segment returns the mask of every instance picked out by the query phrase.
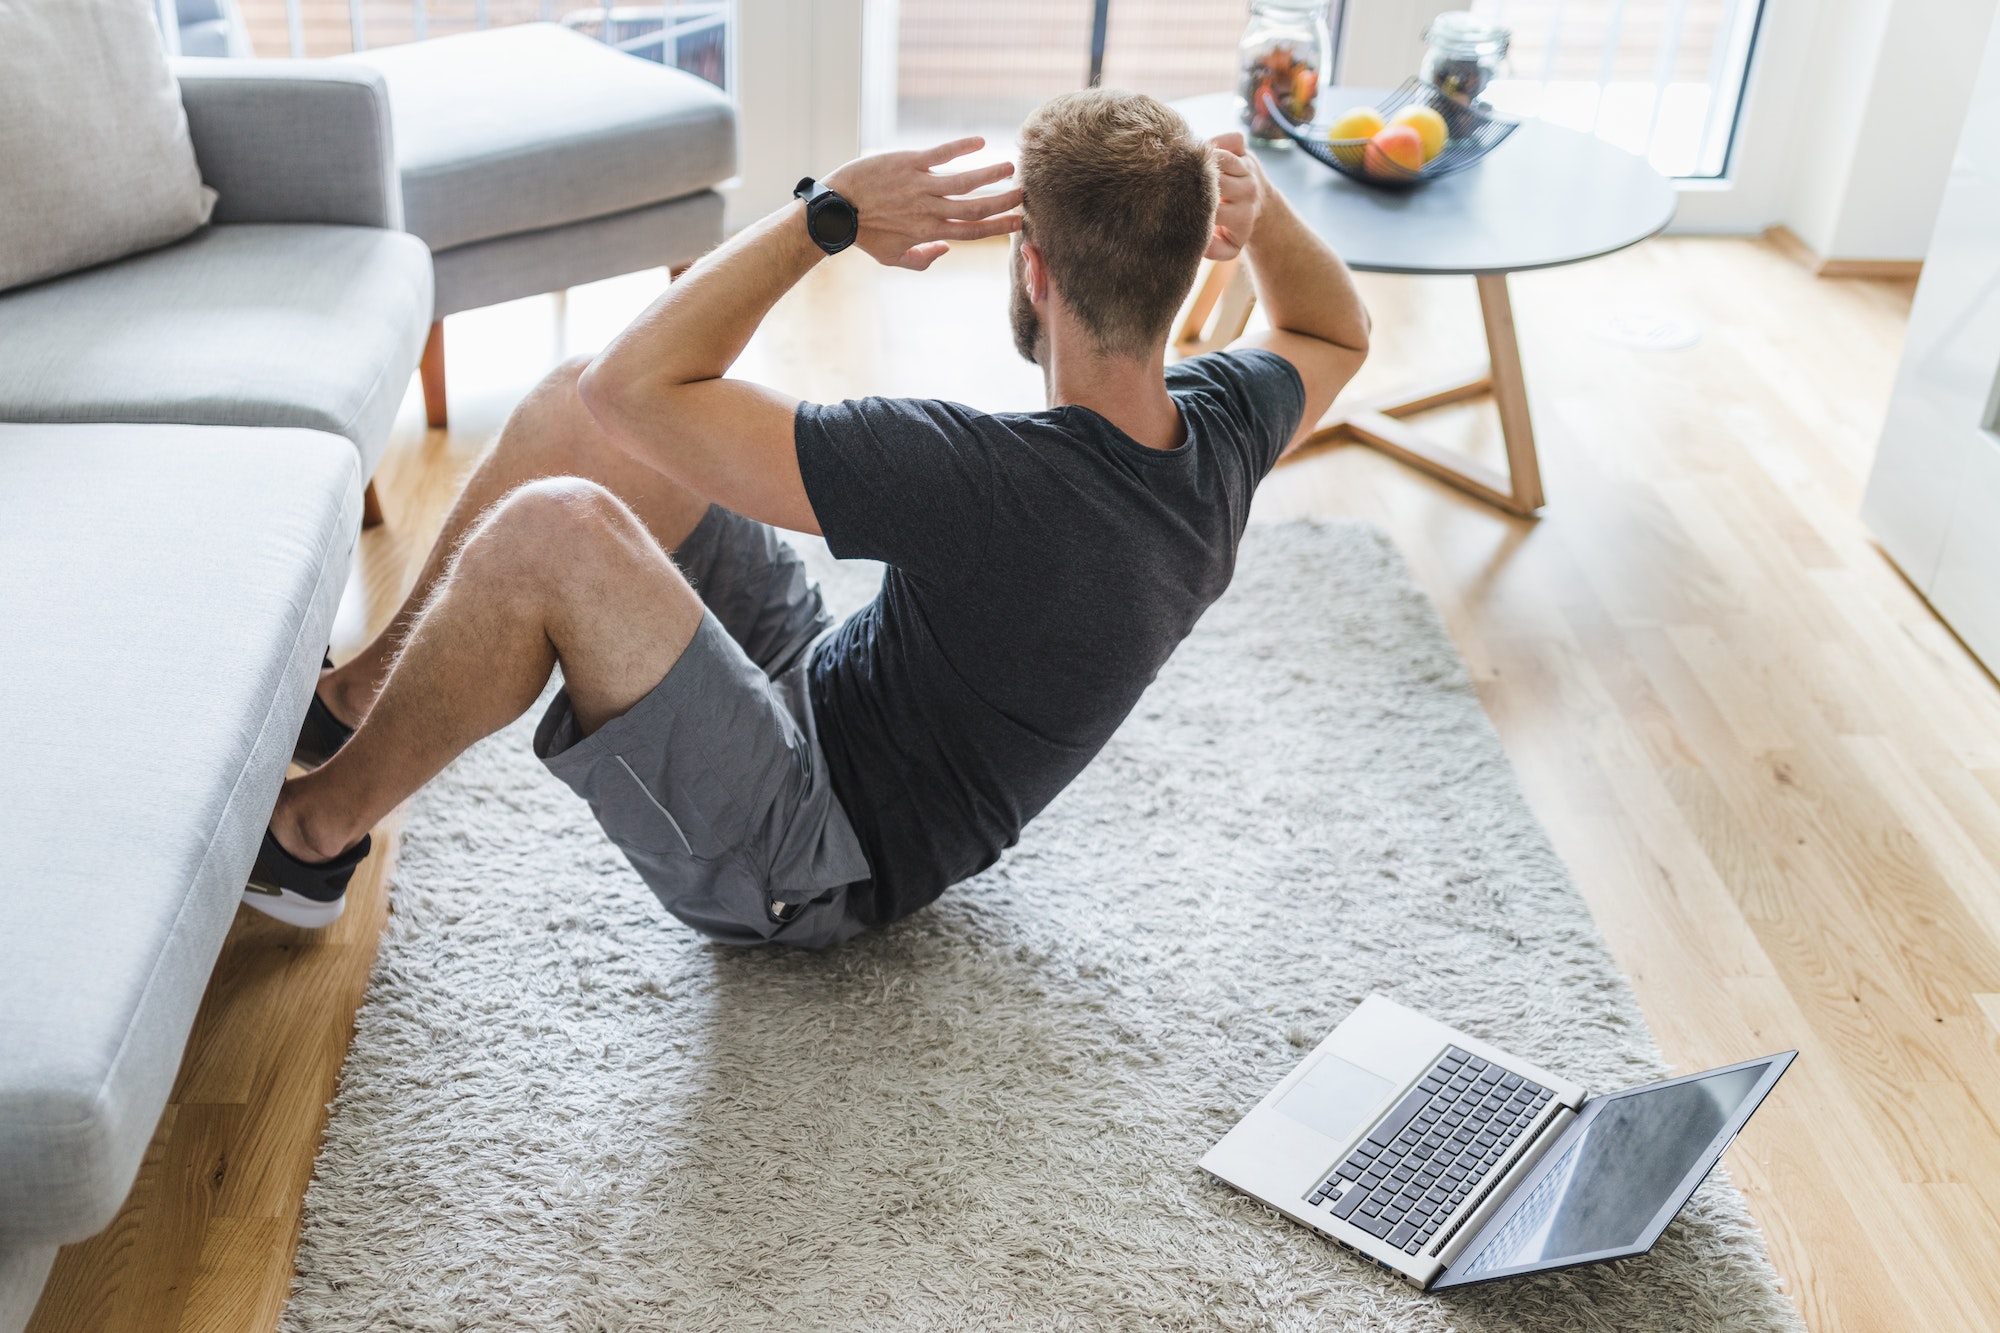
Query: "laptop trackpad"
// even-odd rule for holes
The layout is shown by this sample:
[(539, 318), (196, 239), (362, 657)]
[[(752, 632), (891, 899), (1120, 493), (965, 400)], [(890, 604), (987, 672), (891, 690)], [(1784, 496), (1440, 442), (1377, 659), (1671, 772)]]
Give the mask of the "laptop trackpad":
[(1333, 1055), (1324, 1056), (1278, 1102), (1275, 1108), (1294, 1120), (1337, 1142), (1345, 1142), (1376, 1112), (1395, 1084)]

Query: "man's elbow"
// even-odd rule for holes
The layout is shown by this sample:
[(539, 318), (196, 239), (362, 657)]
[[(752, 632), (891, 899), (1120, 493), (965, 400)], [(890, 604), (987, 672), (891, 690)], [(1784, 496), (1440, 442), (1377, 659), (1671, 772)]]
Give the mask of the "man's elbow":
[(577, 394), (583, 406), (602, 432), (623, 451), (637, 455), (657, 446), (647, 425), (661, 419), (656, 396), (651, 387), (610, 354), (601, 354), (584, 369), (577, 382)]
[(607, 434), (618, 436), (623, 434), (619, 424), (623, 413), (622, 400), (629, 390), (621, 381), (618, 371), (608, 364), (605, 356), (601, 355), (585, 366), (577, 381), (577, 394), (586, 411)]
[(1357, 363), (1366, 358), (1371, 346), (1372, 320), (1367, 308), (1356, 302), (1352, 319), (1344, 322), (1344, 326), (1333, 335), (1321, 334), (1323, 338), (1357, 359)]

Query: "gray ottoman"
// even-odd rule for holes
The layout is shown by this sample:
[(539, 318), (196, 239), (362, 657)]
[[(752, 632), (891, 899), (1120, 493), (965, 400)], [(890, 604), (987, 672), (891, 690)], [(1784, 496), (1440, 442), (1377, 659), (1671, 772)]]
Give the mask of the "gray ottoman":
[(430, 245), (437, 275), (434, 321), (424, 357), (423, 380), (430, 424), (445, 425), (442, 320), (448, 314), (652, 267), (685, 265), (722, 239), (722, 199), (712, 188), (735, 173), (735, 116), (728, 98), (704, 80), (617, 51), (556, 24), (536, 23), (442, 38), (342, 57), (380, 69), (388, 83), (407, 229)]

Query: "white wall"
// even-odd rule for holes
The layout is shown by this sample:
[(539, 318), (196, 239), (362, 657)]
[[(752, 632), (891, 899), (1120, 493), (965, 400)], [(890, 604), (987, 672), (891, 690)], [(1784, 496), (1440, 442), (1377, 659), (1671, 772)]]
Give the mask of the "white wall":
[(1791, 131), (1794, 168), (1782, 221), (1824, 258), (1921, 259), (1927, 248), (1996, 7), (1995, 0), (1823, 0)]
[(1789, 126), (1792, 166), (1779, 218), (1820, 255), (1832, 258), (1836, 232), (1855, 177), (1855, 155), (1871, 104), (1876, 62), (1893, 9), (1906, 0), (1820, 0), (1814, 31), (1807, 38), (1809, 53)]
[(863, 0), (861, 145), (864, 150), (873, 151), (889, 146), (895, 136), (898, 104), (898, 56), (900, 0)]
[(1363, 87), (1393, 88), (1418, 71), (1424, 50), (1422, 34), (1430, 19), (1443, 10), (1462, 6), (1439, 0), (1347, 0), (1337, 76), (1340, 83)]
[(800, 176), (824, 174), (858, 154), (860, 147), (864, 0), (739, 0), (736, 63), (739, 116), (739, 181), (729, 189), (725, 224), (733, 230), (784, 204)]

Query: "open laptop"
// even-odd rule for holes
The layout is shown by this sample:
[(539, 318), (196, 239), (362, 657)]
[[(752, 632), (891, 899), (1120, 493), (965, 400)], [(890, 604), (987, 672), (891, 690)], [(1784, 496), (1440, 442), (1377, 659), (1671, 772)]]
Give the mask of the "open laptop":
[(1599, 1095), (1380, 996), (1370, 996), (1202, 1159), (1201, 1168), (1423, 1289), (1439, 1289), (1632, 1256), (1649, 1250), (1794, 1058), (1796, 1051)]

